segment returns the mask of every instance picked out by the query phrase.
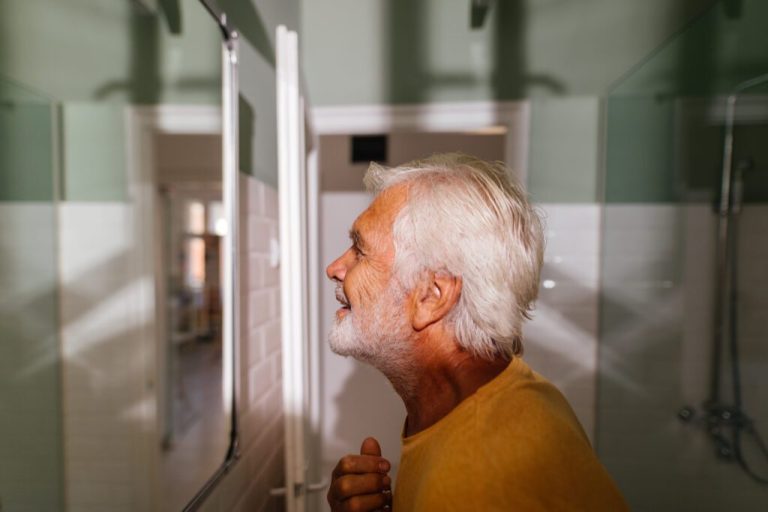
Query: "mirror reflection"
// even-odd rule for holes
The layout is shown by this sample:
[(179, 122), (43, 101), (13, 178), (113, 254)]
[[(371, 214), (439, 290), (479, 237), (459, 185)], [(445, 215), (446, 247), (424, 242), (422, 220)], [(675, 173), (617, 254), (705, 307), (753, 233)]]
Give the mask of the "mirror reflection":
[(162, 440), (161, 468), (165, 510), (180, 510), (214, 473), (224, 459), (228, 447), (231, 419), (223, 400), (223, 335), (222, 286), (224, 278), (224, 242), (228, 229), (222, 197), (221, 140), (220, 135), (163, 134), (155, 138), (156, 170), (155, 188), (158, 208), (159, 254), (158, 281), (166, 284), (159, 288), (158, 324), (165, 326), (158, 339), (160, 358), (164, 360), (159, 397), (162, 413), (159, 418)]
[[(221, 398), (233, 389), (224, 386), (222, 240), (227, 235), (222, 190), (221, 33), (199, 2), (4, 0), (0, 2), (0, 389), (0, 511), (181, 511), (223, 465), (231, 441), (232, 413)], [(166, 9), (177, 5), (173, 21)]]

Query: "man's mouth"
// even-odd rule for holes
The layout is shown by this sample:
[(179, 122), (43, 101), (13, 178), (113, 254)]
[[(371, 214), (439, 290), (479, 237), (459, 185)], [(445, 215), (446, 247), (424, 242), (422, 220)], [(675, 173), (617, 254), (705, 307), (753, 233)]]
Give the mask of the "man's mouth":
[(337, 287), (335, 295), (336, 295), (336, 299), (342, 306), (341, 310), (350, 310), (351, 308), (349, 302), (346, 298), (344, 293), (341, 287)]

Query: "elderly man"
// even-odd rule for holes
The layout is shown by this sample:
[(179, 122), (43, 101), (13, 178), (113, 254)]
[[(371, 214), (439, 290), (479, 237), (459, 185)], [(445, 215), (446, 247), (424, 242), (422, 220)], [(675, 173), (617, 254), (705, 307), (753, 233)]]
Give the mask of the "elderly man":
[(337, 283), (337, 298), (341, 304), (329, 341), (334, 352), (372, 364), (387, 377), (407, 408), (402, 441), (402, 458), (393, 496), (388, 463), (374, 438), (364, 439), (360, 454), (343, 457), (333, 472), (328, 498), (333, 511), (364, 511), (394, 508), (395, 512), (422, 511), (604, 511), (627, 510), (621, 496), (593, 452), (579, 422), (559, 391), (522, 361), (522, 325), (536, 298), (543, 251), (541, 222), (520, 187), (511, 180), (504, 166), (461, 155), (443, 155), (389, 169), (372, 164), (365, 178), (367, 188), (377, 194), (370, 207), (359, 216), (350, 231), (351, 247), (327, 267), (327, 275)]

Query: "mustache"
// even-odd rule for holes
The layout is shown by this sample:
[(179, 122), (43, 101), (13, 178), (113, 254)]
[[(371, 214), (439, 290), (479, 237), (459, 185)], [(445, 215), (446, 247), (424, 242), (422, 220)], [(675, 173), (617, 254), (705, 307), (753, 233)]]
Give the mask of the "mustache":
[(350, 305), (341, 285), (337, 285), (335, 290), (335, 294), (336, 300), (344, 306), (349, 307)]

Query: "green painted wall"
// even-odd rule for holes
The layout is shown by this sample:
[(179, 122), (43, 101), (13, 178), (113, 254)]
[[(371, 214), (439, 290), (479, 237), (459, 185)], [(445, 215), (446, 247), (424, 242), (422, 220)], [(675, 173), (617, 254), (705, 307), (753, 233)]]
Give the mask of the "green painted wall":
[(277, 187), (276, 91), (275, 59), (274, 55), (276, 26), (283, 24), (292, 30), (299, 30), (298, 0), (286, 1), (272, 0), (254, 2), (256, 11), (249, 14), (243, 12), (240, 18), (244, 21), (249, 20), (244, 27), (244, 42), (241, 46), (240, 71), (241, 94), (240, 111), (240, 126), (241, 144), (240, 165), (242, 170), (251, 174), (261, 181)]
[(531, 100), (531, 109), (528, 188), (534, 201), (547, 203), (594, 202), (599, 195), (598, 169), (600, 156), (600, 138), (601, 102), (596, 96), (581, 97), (543, 98)]
[(299, 0), (219, 0), (219, 4), (225, 9), (241, 33), (240, 58), (240, 166), (241, 170), (272, 186), (277, 187), (276, 88), (275, 63), (275, 33), (278, 25), (284, 25), (291, 30), (298, 31), (300, 23)]
[(68, 201), (127, 201), (126, 148), (126, 126), (123, 107), (112, 103), (67, 103), (61, 107), (61, 141), (63, 170), (61, 183), (62, 199)]
[(0, 201), (53, 201), (57, 199), (73, 201), (106, 201), (127, 199), (126, 183), (125, 124), (123, 105), (111, 102), (67, 103), (58, 105), (42, 101), (22, 101), (4, 100), (0, 98)]
[[(4, 86), (4, 96), (24, 105), (14, 109), (0, 107), (0, 200), (26, 200), (52, 196), (52, 155), (32, 148), (51, 146), (49, 139), (57, 137), (61, 150), (61, 197), (67, 200), (105, 201), (126, 199), (125, 130), (121, 107), (127, 104), (220, 104), (220, 34), (209, 16), (195, 0), (178, 1), (179, 11), (157, 16), (143, 14), (128, 2), (105, 2), (98, 0), (0, 0), (0, 77), (8, 77), (25, 87)], [(274, 48), (275, 28), (281, 23), (296, 31), (300, 22), (298, 0), (220, 0), (219, 5), (226, 11), (241, 35), (241, 170), (276, 187), (277, 171)], [(30, 97), (48, 97), (62, 115), (57, 119), (46, 119), (43, 107), (27, 105)], [(26, 90), (39, 92), (22, 94)]]
[(611, 96), (706, 96), (728, 93), (735, 85), (758, 74), (768, 72), (768, 31), (765, 24), (768, 19), (768, 4), (762, 0), (720, 0), (714, 4), (675, 37), (635, 66), (611, 91)]
[(59, 101), (117, 101), (135, 103), (155, 103), (164, 102), (201, 104), (215, 104), (219, 103), (220, 63), (217, 29), (195, 1), (181, 1), (180, 35), (171, 34), (166, 21), (160, 17), (142, 14), (128, 1), (78, 0), (0, 0), (0, 74)]
[(30, 103), (8, 102), (0, 100), (0, 202), (13, 200), (32, 201), (51, 201), (54, 196), (54, 183), (52, 141), (54, 114), (52, 105), (44, 103)]
[(179, 2), (177, 16), (159, 16), (141, 12), (132, 1), (106, 2), (98, 0), (0, 0), (0, 91), (3, 101), (0, 105), (0, 200), (51, 200), (54, 196), (54, 168), (58, 165), (61, 199), (106, 201), (125, 199), (126, 137), (122, 106), (129, 104), (218, 104), (220, 100), (220, 36), (215, 24), (196, 1)]
[(587, 0), (560, 2), (533, 0), (509, 0), (494, 2), (483, 29), (471, 30), (468, 0), (302, 0), (302, 44), (311, 99), (314, 105), (384, 104), (531, 99), (532, 106), (529, 189), (538, 202), (598, 202), (601, 150), (600, 122), (603, 115), (600, 100), (620, 78), (710, 5), (713, 0)]
[(675, 201), (678, 195), (676, 188), (678, 182), (674, 165), (674, 103), (669, 99), (646, 97), (635, 97), (631, 98), (610, 98), (607, 103), (606, 155), (605, 200), (612, 202), (668, 202)]
[(509, 0), (494, 2), (483, 29), (471, 31), (469, 1), (462, 0), (302, 0), (302, 42), (310, 91), (314, 105), (404, 103), (427, 101), (464, 101), (498, 99), (514, 99), (536, 96), (589, 96), (604, 94), (615, 81), (711, 4), (712, 0), (588, 0), (561, 2), (534, 0)]

